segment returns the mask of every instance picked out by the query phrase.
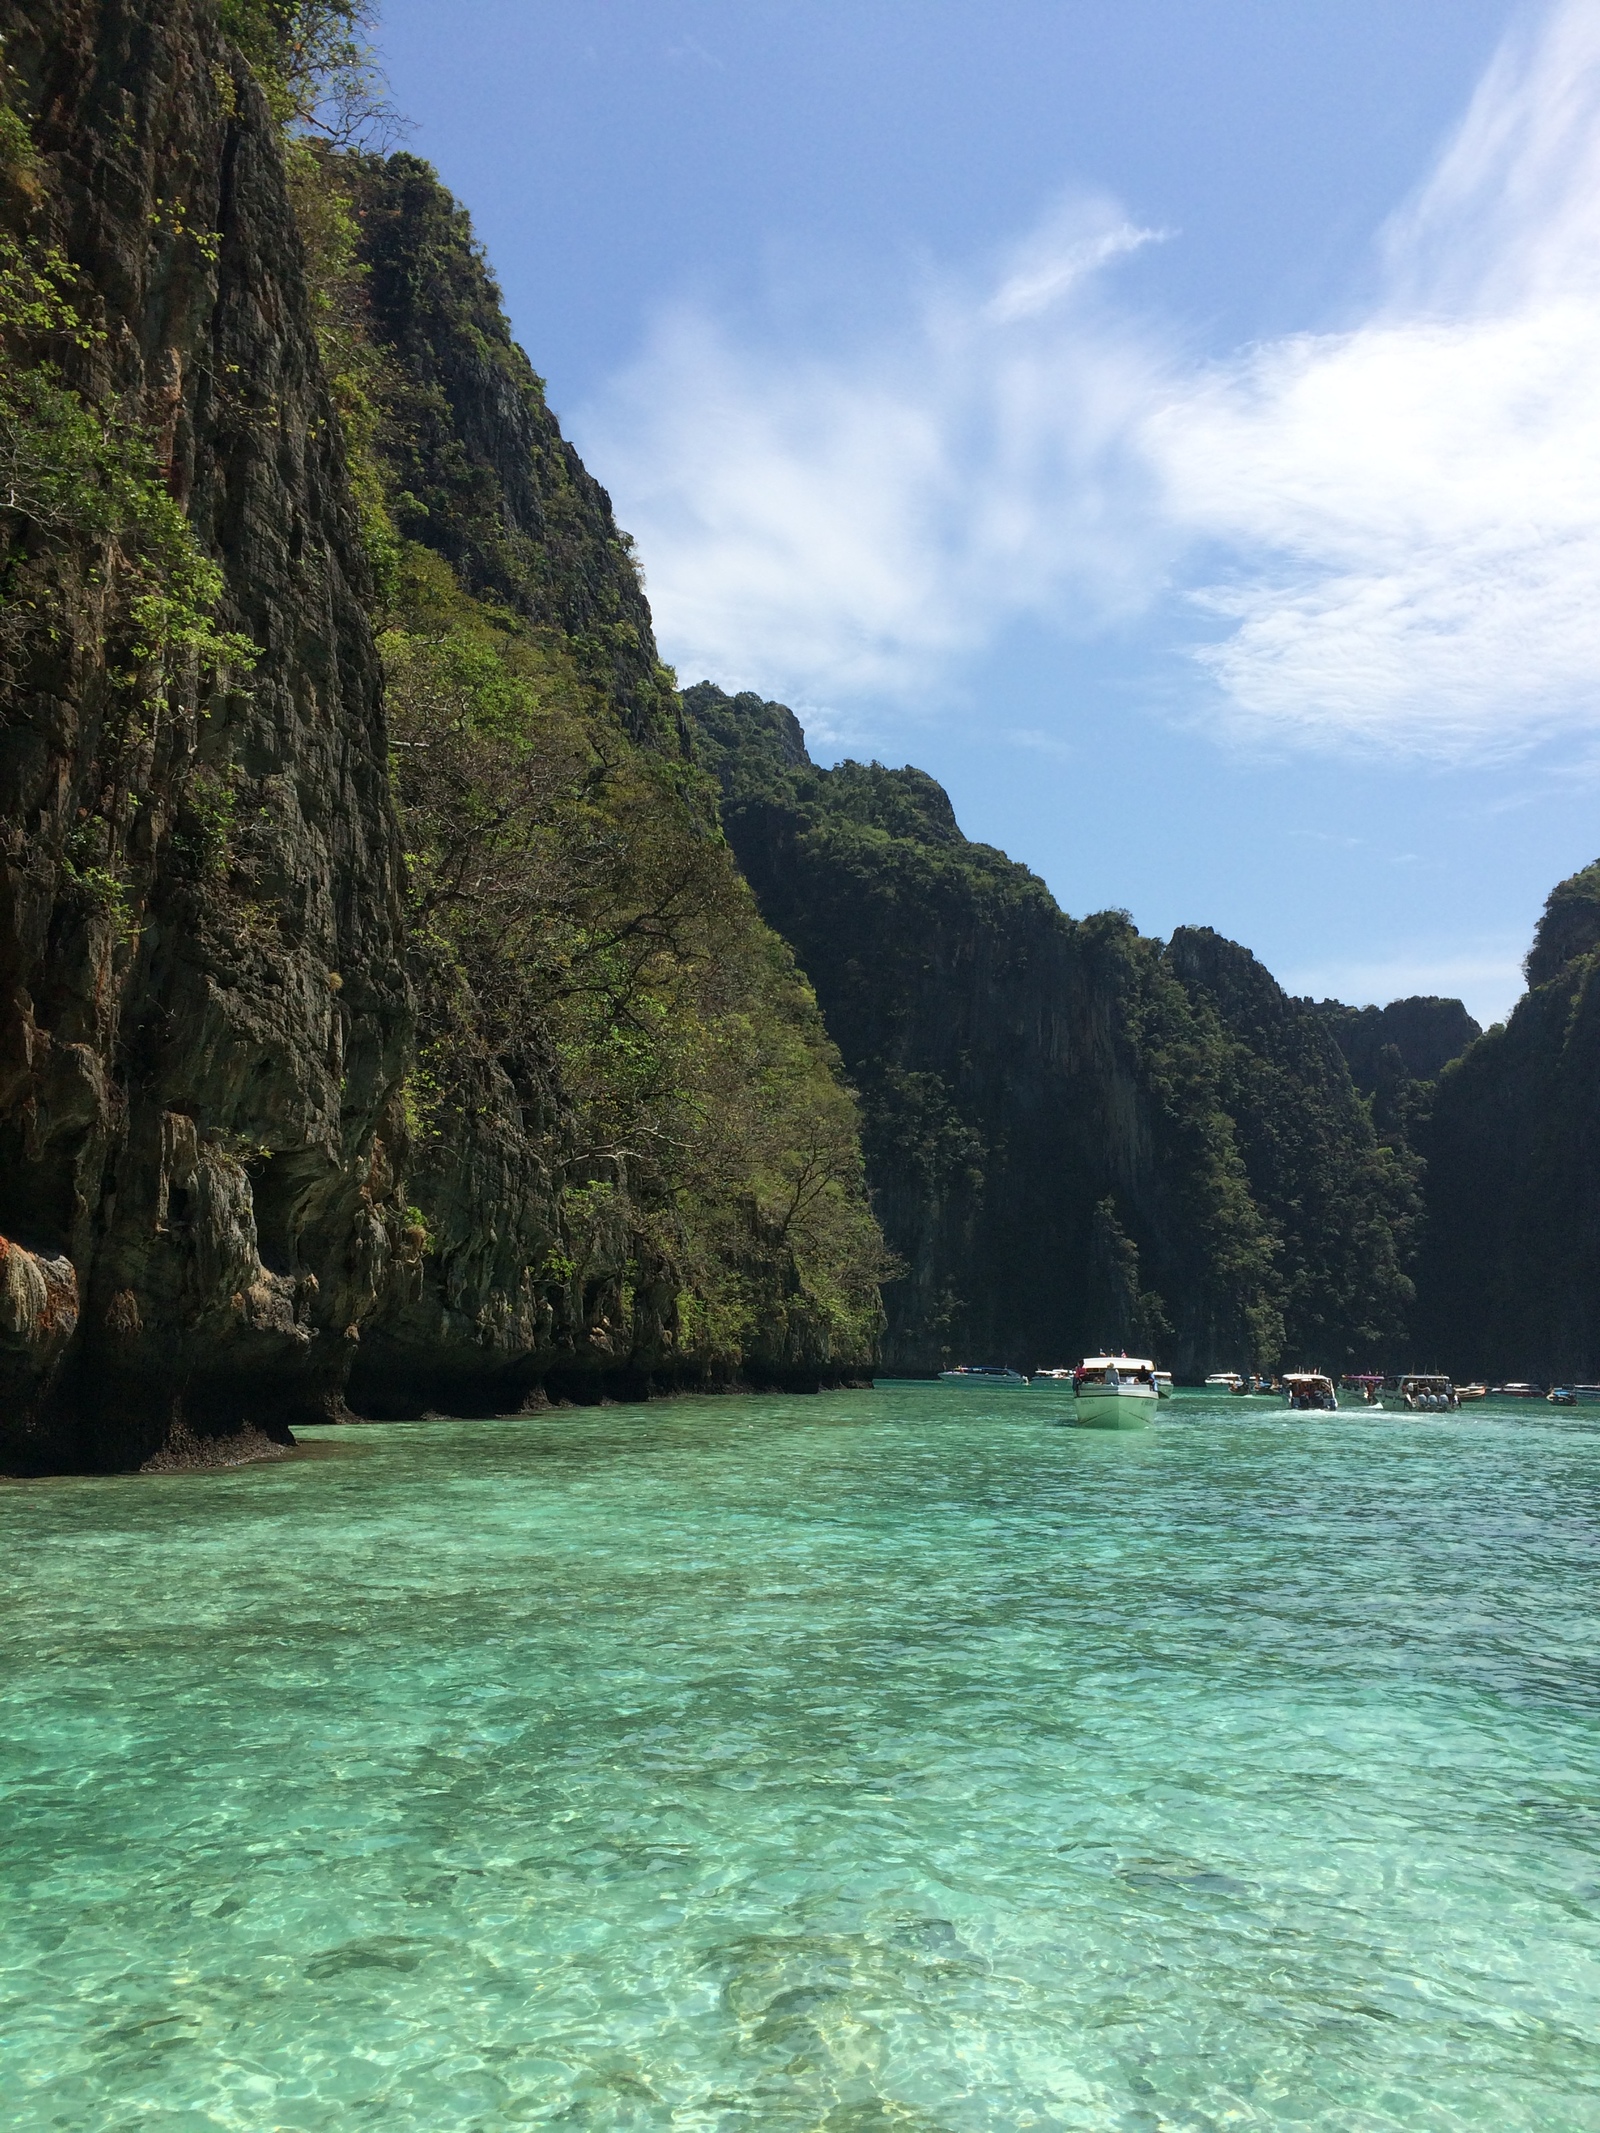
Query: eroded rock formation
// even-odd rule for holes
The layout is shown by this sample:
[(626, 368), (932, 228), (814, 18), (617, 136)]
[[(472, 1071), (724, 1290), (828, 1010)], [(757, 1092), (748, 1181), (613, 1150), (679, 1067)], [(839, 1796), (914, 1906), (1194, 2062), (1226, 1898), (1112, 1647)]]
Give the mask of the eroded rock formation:
[[(374, 1414), (500, 1409), (552, 1390), (590, 1397), (692, 1383), (820, 1384), (871, 1365), (881, 1247), (863, 1196), (855, 1116), (811, 1001), (732, 870), (706, 779), (693, 769), (628, 542), (545, 406), (459, 209), (415, 159), (335, 159), (310, 172), (206, 0), (0, 0), (0, 455), (0, 1466), (23, 1470), (231, 1459), (355, 1401)], [(346, 418), (365, 410), (320, 339), (336, 306), (344, 356), (383, 372), (381, 453)], [(412, 679), (409, 778), (393, 775), (379, 628)], [(430, 906), (417, 871), (455, 833), (496, 864)], [(547, 970), (610, 959), (622, 977), (566, 1014)], [(338, 252), (348, 201), (367, 222), (359, 261)], [(832, 1150), (824, 1199), (806, 1183), (817, 1136)], [(457, 754), (430, 786), (427, 749), (448, 728)], [(627, 1045), (653, 1032), (658, 1056), (647, 1075)], [(527, 804), (500, 810), (502, 772)]]
[(864, 1099), (868, 1169), (887, 1236), (907, 1271), (886, 1289), (889, 1360), (922, 1371), (962, 1357), (1030, 1366), (1072, 1359), (1102, 1344), (1155, 1347), (1182, 1373), (1297, 1360), (1335, 1368), (1390, 1350), (1403, 1338), (1416, 1207), (1414, 1157), (1381, 1141), (1331, 1031), (1307, 1004), (1290, 1000), (1247, 951), (1205, 929), (1180, 929), (1167, 946), (1141, 937), (1123, 913), (1068, 919), (1039, 880), (998, 852), (963, 838), (945, 792), (923, 772), (847, 762), (827, 771), (810, 764), (799, 726), (787, 708), (700, 684), (684, 700), (723, 786), (727, 831), (768, 919), (793, 945)]
[(252, 1423), (271, 1433), (327, 1410), (382, 1287), (401, 1227), (392, 1189), (389, 1108), (411, 1040), (398, 845), (387, 795), (380, 672), (367, 613), (371, 587), (308, 316), (300, 243), (285, 191), (278, 133), (253, 79), (197, 0), (155, 8), (103, 0), (32, 0), (0, 7), (11, 107), (32, 132), (32, 155), (12, 158), (8, 221), (39, 258), (55, 252), (82, 329), (31, 353), (57, 367), (97, 421), (156, 439), (164, 485), (224, 574), (220, 622), (255, 645), (254, 663), (204, 665), (180, 644), (140, 661), (139, 510), (53, 525), (20, 511), (4, 521), (12, 623), (0, 772), (0, 1229), (33, 1267), (76, 1270), (77, 1326), (64, 1340), (65, 1306), (34, 1320), (48, 1335), (5, 1343), (0, 1436), (11, 1464), (137, 1463), (175, 1428)]

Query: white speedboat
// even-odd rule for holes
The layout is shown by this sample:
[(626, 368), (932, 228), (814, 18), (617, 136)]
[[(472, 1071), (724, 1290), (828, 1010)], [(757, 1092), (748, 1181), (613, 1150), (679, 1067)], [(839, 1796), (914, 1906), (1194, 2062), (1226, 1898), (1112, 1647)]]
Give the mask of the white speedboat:
[(939, 1382), (966, 1386), (976, 1389), (986, 1389), (999, 1386), (1027, 1386), (1030, 1380), (1024, 1375), (1005, 1366), (985, 1366), (963, 1365), (941, 1371), (938, 1375)]
[(1154, 1376), (1159, 1400), (1170, 1400), (1174, 1394), (1174, 1386), (1172, 1372), (1156, 1370)]
[(1298, 1411), (1338, 1411), (1337, 1395), (1331, 1379), (1321, 1372), (1285, 1372), (1281, 1378), (1288, 1408)]
[(1160, 1395), (1155, 1366), (1149, 1359), (1104, 1355), (1085, 1358), (1073, 1375), (1076, 1410), (1074, 1419), (1078, 1426), (1122, 1429), (1146, 1427), (1154, 1417)]
[(1413, 1411), (1442, 1412), (1454, 1411), (1460, 1404), (1454, 1386), (1448, 1377), (1436, 1374), (1413, 1374), (1401, 1376), (1398, 1389), (1404, 1406)]
[(1243, 1395), (1247, 1389), (1246, 1380), (1237, 1372), (1217, 1372), (1208, 1376), (1204, 1382), (1204, 1389), (1210, 1392), (1223, 1392), (1233, 1395)]

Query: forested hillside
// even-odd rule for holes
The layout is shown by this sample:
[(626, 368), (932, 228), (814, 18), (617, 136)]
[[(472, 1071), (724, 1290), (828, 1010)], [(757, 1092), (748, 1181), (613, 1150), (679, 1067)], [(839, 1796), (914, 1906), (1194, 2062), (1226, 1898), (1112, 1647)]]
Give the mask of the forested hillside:
[(379, 589), (395, 791), (407, 856), (420, 1048), (411, 1081), (412, 1187), (430, 1241), (415, 1294), (390, 1292), (352, 1370), (351, 1398), (370, 1408), (413, 1402), (419, 1382), (458, 1404), (509, 1393), (469, 1379), (488, 1347), (493, 1371), (545, 1360), (545, 1387), (581, 1390), (573, 1375), (605, 1356), (613, 1388), (721, 1375), (782, 1384), (869, 1366), (876, 1350), (881, 1243), (864, 1198), (856, 1114), (810, 994), (729, 861), (710, 781), (688, 760), (673, 676), (659, 663), (630, 542), (545, 405), (542, 385), (511, 335), (468, 219), (424, 163), (405, 155), (318, 159), (316, 178), (326, 240), (316, 279), (344, 302), (327, 333), (335, 374), (340, 346), (356, 347), (349, 435), (365, 422), (385, 520), (372, 544), (390, 560)]
[(708, 682), (685, 692), (685, 705), (722, 785), (727, 832), (768, 919), (793, 946), (862, 1095), (869, 1174), (888, 1239), (908, 1271), (886, 1289), (889, 1360), (924, 1370), (962, 1352), (1029, 1365), (1075, 1356), (1100, 1343), (1158, 1346), (1184, 1372), (1301, 1360), (1329, 1367), (1402, 1350), (1418, 1209), (1415, 1159), (1380, 1140), (1333, 1035), (1309, 1004), (1290, 1001), (1248, 953), (1206, 931), (1181, 931), (1165, 949), (1116, 912), (1072, 922), (1027, 870), (962, 836), (945, 793), (925, 773), (869, 765), (812, 766), (792, 712), (748, 694), (732, 698)]
[(1493, 1027), (1443, 1071), (1419, 1144), (1427, 1160), (1429, 1223), (1419, 1282), (1418, 1345), (1425, 1355), (1446, 1357), (1457, 1372), (1548, 1382), (1600, 1375), (1600, 861), (1553, 889), (1525, 965), (1528, 989), (1505, 1025)]

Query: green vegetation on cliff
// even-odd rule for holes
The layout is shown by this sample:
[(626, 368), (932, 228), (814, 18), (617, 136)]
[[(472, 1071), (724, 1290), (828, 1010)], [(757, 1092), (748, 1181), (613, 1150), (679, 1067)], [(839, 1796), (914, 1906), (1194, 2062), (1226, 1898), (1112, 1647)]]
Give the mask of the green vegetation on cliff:
[(1379, 1006), (1356, 1008), (1337, 1001), (1304, 1002), (1329, 1029), (1344, 1055), (1356, 1088), (1368, 1101), (1380, 1140), (1410, 1165), (1423, 1136), (1438, 1074), (1482, 1034), (1480, 1027), (1458, 999), (1413, 995)]
[[(10, 68), (0, 61), (0, 671), (14, 690), (41, 638), (50, 635), (52, 608), (83, 597), (79, 576), (87, 567), (107, 642), (109, 675), (123, 700), (120, 724), (134, 737), (157, 711), (174, 674), (199, 662), (247, 670), (255, 658), (249, 639), (215, 626), (224, 588), (222, 573), (203, 549), (164, 475), (161, 440), (120, 385), (95, 297), (59, 243), (62, 202), (28, 120), (11, 95)], [(107, 858), (115, 827), (108, 821), (104, 839), (96, 828), (76, 832), (79, 851)], [(129, 800), (113, 775), (105, 804), (115, 811)]]
[(1598, 862), (1553, 889), (1525, 966), (1528, 988), (1506, 1024), (1494, 1026), (1442, 1072), (1419, 1141), (1428, 1165), (1428, 1228), (1419, 1278), (1419, 1345), (1458, 1372), (1534, 1380), (1593, 1379), (1600, 1371), (1600, 946), (1600, 866)]
[(418, 158), (339, 149), (326, 138), (328, 97), (346, 122), (369, 88), (362, 5), (233, 0), (278, 109), (301, 129), (288, 143), (288, 180), (307, 254), (313, 322), (336, 403), (378, 597), (396, 803), (405, 850), (419, 1049), (403, 1091), (412, 1264), (376, 1313), (352, 1372), (351, 1396), (381, 1409), (515, 1401), (534, 1383), (623, 1388), (734, 1377), (798, 1383), (870, 1366), (878, 1335), (883, 1243), (865, 1201), (857, 1113), (809, 992), (730, 863), (710, 785), (685, 757), (672, 675), (659, 661), (631, 544), (545, 404), (542, 383), (515, 342), (468, 217)]
[(391, 1107), (412, 1039), (395, 823), (389, 801), (371, 595), (333, 406), (318, 361), (279, 127), (209, 4), (0, 0), (7, 105), (28, 135), (0, 205), (9, 256), (55, 289), (58, 308), (11, 323), (0, 366), (13, 462), (49, 472), (8, 486), (0, 817), (0, 1445), (13, 1465), (135, 1463), (164, 1443), (220, 1436), (251, 1442), (337, 1403), (360, 1333), (390, 1279), (404, 1220), (393, 1171)]
[[(523, 1379), (597, 1369), (620, 1385), (741, 1376), (792, 1383), (871, 1365), (878, 1335), (882, 1243), (866, 1201), (856, 1112), (810, 992), (757, 912), (719, 830), (715, 789), (685, 753), (671, 674), (659, 662), (629, 542), (545, 406), (541, 383), (513, 340), (467, 218), (415, 157), (323, 157), (315, 211), (330, 367), (342, 378), (358, 465), (376, 470), (382, 506), (370, 514), (386, 553), (384, 633), (395, 793), (407, 855), (421, 1049), (408, 1092), (415, 1202), (429, 1238), (414, 1294), (392, 1300), (356, 1365), (354, 1394), (392, 1405), (404, 1379), (429, 1381), (446, 1398), (452, 1314), (430, 1309), (430, 1288), (475, 1305), (459, 1399), (498, 1375), (502, 1399)], [(484, 1225), (523, 1238), (521, 1266), (483, 1262)], [(483, 1162), (488, 1141), (518, 1182), (491, 1184)]]
[(909, 1269), (887, 1292), (890, 1357), (922, 1369), (958, 1352), (1030, 1363), (1061, 1359), (1101, 1343), (1162, 1346), (1189, 1373), (1227, 1362), (1317, 1361), (1331, 1368), (1397, 1348), (1403, 1329), (1418, 1208), (1415, 1158), (1382, 1142), (1333, 1038), (1306, 1006), (1289, 1000), (1247, 952), (1206, 931), (1183, 929), (1164, 950), (1115, 912), (1072, 922), (1027, 870), (961, 835), (945, 793), (922, 772), (846, 762), (829, 771), (810, 764), (798, 724), (785, 708), (701, 684), (684, 695), (702, 752), (719, 774), (729, 835), (766, 915), (796, 950), (863, 1097), (869, 1174), (890, 1243)]
[(1179, 928), (1168, 945), (1167, 959), (1193, 999), (1215, 1017), (1220, 1099), (1233, 1123), (1253, 1196), (1279, 1243), (1278, 1279), (1288, 1352), (1329, 1365), (1400, 1357), (1414, 1291), (1409, 1275), (1421, 1213), (1418, 1161), (1407, 1145), (1382, 1138), (1327, 1021), (1306, 1003), (1290, 998), (1247, 950), (1205, 928)]
[(732, 866), (709, 782), (688, 758), (627, 542), (544, 406), (462, 216), (422, 164), (337, 147), (362, 124), (362, 6), (262, 0), (212, 0), (0, 0), (7, 74), (0, 132), (0, 552), (5, 697), (0, 729), (0, 1443), (7, 1463), (32, 1468), (246, 1452), (349, 1399), (384, 1414), (745, 1378), (811, 1386), (871, 1365), (883, 1247), (865, 1198), (855, 1108), (809, 992)]

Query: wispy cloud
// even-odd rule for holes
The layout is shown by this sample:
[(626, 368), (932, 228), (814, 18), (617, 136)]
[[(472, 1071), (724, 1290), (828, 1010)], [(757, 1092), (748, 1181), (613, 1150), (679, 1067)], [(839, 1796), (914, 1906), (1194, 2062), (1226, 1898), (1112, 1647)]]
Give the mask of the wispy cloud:
[(1593, 387), (1600, 358), (1600, 9), (1593, 0), (1567, 0), (1536, 37), (1504, 48), (1428, 184), (1384, 234), (1389, 296), (1373, 316), (1349, 333), (1282, 341), (1178, 386), (1145, 428), (1171, 518), (1232, 549), (1235, 573), (1196, 596), (1233, 629), (1201, 654), (1240, 720), (1303, 740), (1376, 741), (1453, 757), (1505, 754), (1553, 730), (1600, 721), (1600, 398)]
[(981, 310), (985, 322), (1004, 326), (1040, 316), (1070, 294), (1102, 267), (1153, 242), (1165, 242), (1171, 233), (1143, 228), (1128, 220), (1118, 218), (1113, 202), (1067, 202), (1019, 247), (1017, 257), (998, 288)]
[(1149, 239), (1104, 203), (1073, 203), (1052, 213), (982, 289), (947, 281), (907, 294), (896, 323), (832, 355), (806, 355), (781, 342), (738, 337), (701, 311), (684, 307), (660, 319), (641, 358), (579, 422), (587, 457), (608, 470), (608, 481), (645, 557), (662, 642), (685, 671), (825, 700), (871, 692), (910, 697), (1013, 616), (1057, 612), (1066, 586), (1088, 620), (1138, 608), (1148, 593), (1149, 531), (1127, 521), (1125, 494), (1150, 480), (1133, 461), (1131, 440), (1158, 384), (1152, 353), (1089, 300), (1096, 270)]
[(1001, 737), (1011, 746), (1065, 762), (1075, 760), (1080, 752), (1071, 742), (1040, 728), (1024, 727), (1010, 727), (1003, 730)]
[(1114, 263), (1158, 238), (1108, 200), (1062, 203), (995, 266), (985, 286), (953, 277), (907, 301), (876, 338), (809, 357), (685, 310), (661, 321), (639, 362), (581, 425), (643, 547), (665, 645), (686, 669), (821, 701), (927, 690), (1019, 616), (1090, 632), (1176, 589), (1191, 601), (1201, 692), (1226, 731), (1304, 746), (1402, 750), (1462, 761), (1508, 754), (1549, 735), (1600, 724), (1600, 0), (1561, 0), (1538, 28), (1503, 49), (1427, 183), (1381, 235), (1382, 298), (1347, 332), (1290, 337), (1202, 367), (1114, 306)]

